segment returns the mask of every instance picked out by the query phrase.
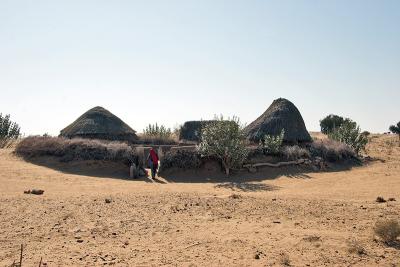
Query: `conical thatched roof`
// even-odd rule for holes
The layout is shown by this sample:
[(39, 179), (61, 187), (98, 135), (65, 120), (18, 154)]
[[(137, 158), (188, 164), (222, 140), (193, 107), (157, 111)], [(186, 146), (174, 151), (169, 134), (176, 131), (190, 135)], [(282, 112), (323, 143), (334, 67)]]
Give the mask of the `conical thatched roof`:
[(270, 107), (257, 119), (246, 127), (245, 130), (246, 135), (249, 140), (257, 142), (266, 134), (275, 136), (280, 134), (283, 128), (285, 130), (284, 141), (290, 143), (305, 142), (309, 142), (312, 140), (307, 130), (303, 119), (299, 111), (294, 104), (286, 99), (281, 98), (274, 100)]
[(60, 136), (71, 138), (76, 137), (96, 139), (116, 140), (125, 141), (132, 141), (137, 140), (137, 136), (135, 131), (129, 126), (116, 116), (107, 110), (102, 107), (97, 106), (91, 109), (86, 112), (82, 115), (75, 121), (60, 132)]

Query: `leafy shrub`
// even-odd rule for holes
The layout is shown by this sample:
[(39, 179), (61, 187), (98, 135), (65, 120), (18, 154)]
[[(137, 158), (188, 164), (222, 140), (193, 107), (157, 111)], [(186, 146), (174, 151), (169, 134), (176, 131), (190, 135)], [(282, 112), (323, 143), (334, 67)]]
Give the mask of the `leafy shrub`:
[(20, 136), (20, 128), (18, 124), (10, 120), (10, 115), (6, 115), (4, 117), (0, 112), (0, 148), (4, 148), (7, 147), (15, 140)]
[(393, 133), (398, 135), (399, 141), (399, 147), (400, 145), (400, 122), (398, 122), (397, 125), (391, 125), (389, 128), (389, 130)]
[(400, 225), (398, 221), (391, 219), (393, 220), (379, 221), (375, 224), (375, 226), (374, 231), (376, 235), (380, 237), (384, 243), (389, 244), (393, 243), (400, 235)]
[(310, 151), (304, 148), (298, 147), (300, 146), (294, 145), (296, 146), (287, 146), (283, 147), (282, 152), (285, 157), (289, 160), (295, 160), (305, 158), (310, 158), (311, 156)]
[(217, 158), (221, 161), (227, 175), (229, 175), (232, 168), (238, 167), (240, 168), (247, 157), (248, 153), (245, 143), (245, 138), (243, 132), (243, 128), (241, 127), (237, 118), (226, 121), (222, 116), (215, 121), (208, 124), (202, 129), (202, 140), (198, 147), (199, 151), (202, 156), (213, 157)]
[(61, 161), (86, 160), (106, 160), (120, 162), (128, 165), (132, 162), (137, 160), (137, 154), (135, 153), (135, 149), (124, 143), (118, 142), (110, 142), (97, 140), (83, 139), (78, 138), (74, 139), (69, 139), (61, 137), (52, 137), (32, 136), (23, 139), (18, 144), (15, 150), (16, 154), (23, 157), (30, 158), (44, 156), (50, 156), (59, 157)]
[(313, 157), (320, 157), (327, 161), (334, 162), (338, 162), (343, 160), (350, 159), (354, 158), (356, 155), (353, 149), (347, 145), (333, 140), (327, 139), (322, 140), (317, 140), (312, 143), (310, 147), (310, 152)]
[(328, 135), (330, 139), (338, 141), (346, 144), (353, 148), (357, 155), (358, 154), (364, 150), (368, 142), (368, 137), (362, 134), (361, 133), (360, 127), (358, 126), (356, 122), (350, 121), (346, 121), (338, 128), (329, 134)]
[(341, 126), (342, 124), (351, 120), (347, 118), (344, 118), (340, 116), (332, 114), (330, 114), (320, 121), (321, 132), (325, 134), (328, 134), (332, 132)]
[(283, 141), (285, 131), (283, 129), (280, 134), (281, 135), (275, 136), (269, 135), (265, 135), (263, 139), (260, 140), (259, 145), (264, 154), (279, 154)]
[(188, 169), (198, 169), (201, 165), (201, 158), (200, 154), (196, 151), (178, 150), (176, 151), (170, 151), (165, 154), (160, 163), (160, 172), (164, 171), (171, 168)]

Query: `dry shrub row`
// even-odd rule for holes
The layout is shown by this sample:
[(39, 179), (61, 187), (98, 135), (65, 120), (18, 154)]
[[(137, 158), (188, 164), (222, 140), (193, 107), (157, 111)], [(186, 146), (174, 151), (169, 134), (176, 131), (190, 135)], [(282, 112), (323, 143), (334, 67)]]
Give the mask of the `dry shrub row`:
[(26, 158), (30, 158), (44, 156), (50, 156), (59, 157), (61, 161), (66, 162), (76, 160), (105, 160), (123, 162), (125, 165), (137, 159), (137, 154), (135, 153), (135, 149), (124, 143), (112, 141), (113, 142), (78, 138), (70, 139), (59, 137), (30, 136), (21, 140), (16, 147), (15, 152), (18, 155)]
[(312, 157), (320, 157), (327, 161), (334, 162), (338, 162), (344, 160), (356, 158), (357, 155), (353, 149), (347, 145), (330, 139), (326, 139), (322, 140), (316, 140), (311, 144), (309, 148)]
[(177, 142), (175, 138), (171, 136), (157, 136), (151, 135), (143, 134), (139, 136), (139, 141), (138, 139), (137, 143), (148, 145), (173, 145), (177, 144)]
[(286, 159), (291, 160), (296, 160), (300, 159), (309, 158), (311, 157), (311, 154), (309, 150), (305, 148), (300, 147), (296, 145), (292, 146), (284, 146), (282, 149), (282, 153)]
[(196, 151), (177, 150), (175, 151), (170, 151), (166, 153), (162, 159), (160, 166), (160, 172), (173, 168), (186, 169), (196, 169), (200, 168), (201, 164), (202, 163), (200, 154)]

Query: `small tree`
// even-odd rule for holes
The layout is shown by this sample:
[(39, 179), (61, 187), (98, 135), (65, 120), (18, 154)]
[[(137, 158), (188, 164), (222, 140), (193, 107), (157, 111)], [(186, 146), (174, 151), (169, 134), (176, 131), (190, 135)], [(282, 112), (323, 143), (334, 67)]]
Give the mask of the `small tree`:
[(340, 127), (336, 129), (328, 135), (330, 139), (338, 141), (346, 144), (349, 146), (354, 149), (354, 150), (358, 155), (361, 151), (365, 150), (365, 148), (368, 142), (368, 138), (367, 136), (362, 134), (360, 128), (357, 124), (356, 122), (350, 120), (346, 120)]
[(222, 164), (225, 169), (226, 175), (229, 175), (232, 168), (241, 167), (248, 154), (245, 144), (245, 140), (243, 132), (243, 128), (240, 124), (239, 120), (235, 117), (231, 119), (225, 120), (222, 116), (205, 126), (202, 130), (202, 139), (198, 147), (199, 151), (202, 157), (208, 156), (215, 157), (221, 160)]
[(280, 152), (282, 145), (284, 137), (285, 131), (283, 128), (281, 132), (279, 135), (275, 136), (269, 135), (265, 135), (263, 139), (260, 140), (259, 145), (259, 146), (262, 150), (264, 154), (277, 154)]
[(344, 118), (340, 116), (331, 114), (332, 115), (329, 115), (320, 121), (321, 132), (325, 134), (328, 134), (332, 132), (336, 129), (340, 127), (344, 122), (350, 122), (351, 120), (347, 118)]
[(20, 136), (20, 128), (18, 124), (10, 120), (10, 115), (7, 115), (3, 116), (0, 112), (0, 148), (3, 148), (9, 145), (10, 142), (16, 139)]
[(393, 125), (389, 127), (389, 130), (393, 133), (398, 135), (399, 141), (399, 147), (400, 145), (400, 122), (398, 122), (397, 125)]

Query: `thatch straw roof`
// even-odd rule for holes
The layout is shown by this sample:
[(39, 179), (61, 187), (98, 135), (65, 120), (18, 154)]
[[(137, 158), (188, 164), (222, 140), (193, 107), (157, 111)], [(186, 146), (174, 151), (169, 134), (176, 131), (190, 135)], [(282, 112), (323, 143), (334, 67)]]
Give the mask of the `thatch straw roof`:
[(285, 130), (284, 141), (289, 143), (306, 142), (310, 142), (312, 139), (306, 128), (304, 121), (299, 111), (293, 103), (286, 99), (281, 98), (274, 100), (270, 107), (258, 118), (244, 129), (248, 139), (257, 143), (266, 134), (275, 136), (280, 134), (283, 128)]
[(188, 121), (184, 123), (180, 130), (179, 138), (180, 140), (191, 141), (199, 142), (201, 139), (201, 134), (203, 127), (213, 122), (215, 122), (215, 120), (203, 120), (199, 121)]
[(129, 126), (116, 116), (107, 110), (102, 107), (97, 106), (91, 109), (86, 112), (82, 115), (75, 121), (60, 132), (60, 136), (62, 136), (70, 138), (77, 137), (95, 139), (116, 140), (123, 141), (128, 141), (132, 142), (138, 139), (135, 131)]

